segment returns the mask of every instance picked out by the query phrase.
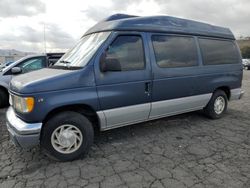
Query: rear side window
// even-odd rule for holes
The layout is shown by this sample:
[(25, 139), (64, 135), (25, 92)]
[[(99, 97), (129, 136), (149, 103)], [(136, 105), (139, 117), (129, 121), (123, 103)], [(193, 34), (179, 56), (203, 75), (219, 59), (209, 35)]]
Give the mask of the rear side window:
[(203, 64), (206, 65), (214, 65), (227, 64), (231, 64), (238, 63), (239, 61), (239, 56), (237, 48), (233, 42), (232, 41), (228, 41), (211, 39), (200, 38), (199, 41), (202, 54), (203, 58)]
[(116, 38), (109, 47), (107, 51), (106, 52), (106, 58), (115, 59), (117, 60), (121, 67), (121, 71), (126, 71), (139, 70), (144, 69), (145, 64), (144, 61), (144, 55), (143, 44), (141, 36), (137, 35), (121, 35)]
[(157, 35), (153, 35), (152, 37), (152, 41), (155, 54), (156, 62), (161, 68), (185, 67), (187, 67), (194, 66), (198, 64), (197, 57), (197, 50), (194, 38), (190, 37), (177, 36)]

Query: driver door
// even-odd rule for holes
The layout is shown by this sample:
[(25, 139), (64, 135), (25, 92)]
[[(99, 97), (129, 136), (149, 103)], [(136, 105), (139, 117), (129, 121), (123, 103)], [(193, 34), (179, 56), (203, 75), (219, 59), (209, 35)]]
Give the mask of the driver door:
[[(101, 110), (98, 112), (99, 116), (105, 118), (102, 122), (102, 129), (107, 129), (143, 121), (148, 119), (151, 106), (151, 68), (148, 53), (147, 54), (148, 48), (145, 44), (146, 37), (143, 33), (131, 32), (118, 32), (113, 35), (108, 44), (96, 59), (95, 66), (96, 84)], [(113, 65), (116, 69), (117, 70), (106, 70), (105, 72), (101, 71), (101, 66), (104, 66), (108, 59), (112, 59)], [(100, 66), (100, 59), (102, 59), (103, 54), (105, 54), (106, 62), (103, 59)], [(114, 63), (120, 64), (115, 67)]]

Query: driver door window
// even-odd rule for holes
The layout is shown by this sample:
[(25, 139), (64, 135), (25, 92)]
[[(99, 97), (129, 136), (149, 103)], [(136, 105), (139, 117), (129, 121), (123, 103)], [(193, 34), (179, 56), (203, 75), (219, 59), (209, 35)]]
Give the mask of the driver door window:
[(132, 35), (122, 35), (117, 37), (109, 47), (106, 52), (106, 59), (111, 59), (115, 60), (116, 64), (117, 62), (121, 68), (121, 71), (127, 71), (140, 70), (144, 69), (145, 64), (144, 61), (144, 53), (142, 40), (140, 36)]

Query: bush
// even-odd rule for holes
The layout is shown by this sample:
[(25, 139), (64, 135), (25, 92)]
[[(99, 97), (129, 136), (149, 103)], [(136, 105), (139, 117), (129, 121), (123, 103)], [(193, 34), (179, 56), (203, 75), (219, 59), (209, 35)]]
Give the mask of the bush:
[(242, 48), (241, 47), (242, 58), (245, 59), (250, 59), (250, 46), (246, 46)]

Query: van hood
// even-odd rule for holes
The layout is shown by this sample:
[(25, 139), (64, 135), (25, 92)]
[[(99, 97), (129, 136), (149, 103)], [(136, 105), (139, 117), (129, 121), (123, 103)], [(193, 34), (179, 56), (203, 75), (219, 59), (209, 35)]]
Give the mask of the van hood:
[(46, 68), (39, 70), (17, 76), (12, 79), (10, 83), (10, 91), (15, 93), (24, 94), (30, 94), (34, 93), (51, 91), (69, 89), (77, 88), (82, 87), (87, 87), (94, 86), (94, 76), (92, 68), (88, 68), (77, 70), (53, 69), (55, 68)]

